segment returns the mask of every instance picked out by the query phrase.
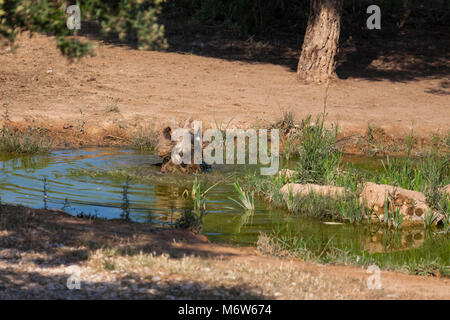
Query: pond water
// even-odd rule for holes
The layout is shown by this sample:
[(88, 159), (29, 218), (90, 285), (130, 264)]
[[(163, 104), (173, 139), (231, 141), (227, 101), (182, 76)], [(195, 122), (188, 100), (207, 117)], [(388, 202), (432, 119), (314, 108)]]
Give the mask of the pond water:
[[(88, 148), (79, 150), (55, 150), (46, 155), (24, 156), (0, 155), (0, 194), (2, 202), (37, 208), (43, 207), (61, 209), (72, 214), (89, 214), (110, 219), (122, 217), (123, 191), (126, 179), (123, 175), (92, 175), (91, 172), (129, 168), (140, 168), (143, 176), (153, 176), (150, 180), (134, 179), (129, 181), (128, 197), (131, 219), (142, 223), (171, 224), (188, 205), (181, 196), (184, 190), (192, 188), (193, 177), (184, 175), (162, 175), (154, 164), (160, 162), (156, 156), (128, 150), (101, 148)], [(404, 230), (393, 233), (378, 226), (372, 226), (345, 224), (327, 224), (322, 221), (290, 215), (282, 210), (272, 208), (261, 199), (255, 199), (256, 211), (249, 217), (231, 201), (229, 197), (237, 198), (237, 194), (230, 182), (223, 182), (212, 189), (207, 196), (207, 214), (204, 219), (203, 234), (213, 241), (244, 245), (254, 244), (261, 232), (277, 231), (301, 236), (325, 244), (332, 238), (336, 244), (370, 252), (402, 251), (423, 247), (428, 243), (422, 228)], [(224, 178), (232, 172), (238, 175), (246, 173), (245, 166), (216, 166), (207, 176)], [(359, 158), (347, 158), (357, 167), (369, 167), (375, 171), (380, 164), (375, 160), (369, 161)], [(428, 254), (433, 254), (433, 246), (427, 249)], [(435, 254), (442, 255), (442, 251)]]

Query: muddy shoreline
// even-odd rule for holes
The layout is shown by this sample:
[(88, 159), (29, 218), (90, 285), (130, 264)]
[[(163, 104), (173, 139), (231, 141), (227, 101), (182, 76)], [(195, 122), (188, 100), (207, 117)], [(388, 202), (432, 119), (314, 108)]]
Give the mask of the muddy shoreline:
[[(20, 133), (32, 132), (38, 136), (50, 140), (54, 149), (75, 149), (89, 147), (115, 147), (140, 149), (139, 142), (136, 137), (152, 137), (152, 143), (156, 143), (157, 138), (165, 124), (170, 122), (130, 123), (122, 121), (120, 125), (114, 124), (101, 125), (97, 122), (87, 121), (80, 127), (77, 120), (55, 121), (35, 121), (30, 122), (26, 121), (0, 121), (0, 127), (7, 126), (10, 131)], [(367, 130), (344, 132), (339, 132), (338, 146), (346, 155), (365, 156), (404, 156), (408, 137), (397, 137), (388, 134), (380, 128), (369, 134)], [(448, 152), (449, 148), (447, 136), (412, 136), (413, 146), (412, 151), (418, 153), (431, 147), (438, 147), (441, 151)], [(281, 135), (281, 142), (280, 151), (283, 152), (285, 138)], [(274, 124), (266, 128), (271, 128)]]

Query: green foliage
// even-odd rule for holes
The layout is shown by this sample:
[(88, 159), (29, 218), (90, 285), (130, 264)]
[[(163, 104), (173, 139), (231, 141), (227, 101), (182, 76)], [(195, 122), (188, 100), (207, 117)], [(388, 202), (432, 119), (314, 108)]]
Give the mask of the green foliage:
[[(328, 128), (324, 126), (324, 112), (317, 117), (315, 124), (311, 124), (311, 115), (303, 120), (300, 125), (295, 125), (292, 117), (286, 114), (281, 121), (275, 124), (279, 129), (288, 128), (291, 138), (296, 149), (297, 158), (296, 167), (297, 174), (289, 181), (282, 175), (267, 177), (261, 177), (251, 173), (247, 174), (246, 188), (263, 196), (276, 207), (284, 207), (290, 212), (323, 219), (329, 218), (354, 222), (362, 221), (364, 217), (370, 216), (369, 209), (361, 205), (356, 196), (366, 181), (391, 185), (424, 193), (433, 210), (446, 217), (443, 222), (447, 227), (450, 215), (450, 202), (439, 189), (450, 183), (450, 161), (447, 153), (438, 152), (435, 147), (426, 152), (420, 151), (421, 157), (413, 157), (410, 151), (406, 156), (393, 158), (388, 157), (382, 161), (382, 170), (370, 171), (356, 168), (350, 164), (343, 164), (343, 154), (337, 147), (337, 127)], [(347, 196), (336, 200), (312, 194), (299, 200), (291, 195), (283, 197), (279, 189), (289, 182), (298, 183), (328, 184), (343, 187), (349, 191)], [(399, 210), (390, 210), (389, 205), (382, 221), (390, 227), (398, 229), (402, 227), (403, 218)], [(432, 216), (430, 220), (435, 221), (436, 217)]]
[[(390, 250), (380, 253), (370, 253), (358, 247), (353, 246), (352, 244), (342, 245), (335, 238), (331, 237), (326, 242), (321, 239), (313, 237), (306, 238), (296, 234), (282, 234), (278, 232), (273, 232), (269, 234), (261, 234), (258, 240), (257, 246), (260, 251), (265, 254), (286, 257), (293, 257), (320, 263), (325, 263), (367, 266), (375, 264), (382, 269), (399, 270), (403, 270), (415, 275), (436, 275), (439, 273), (445, 276), (449, 275), (448, 264), (450, 244), (448, 237), (444, 236), (434, 236), (427, 239), (422, 247), (408, 250)], [(386, 238), (391, 239), (400, 231), (390, 230), (385, 230)], [(430, 255), (430, 248), (436, 249), (443, 254), (437, 255)]]
[[(197, 233), (201, 231), (203, 224), (203, 218), (206, 214), (206, 196), (208, 192), (216, 186), (219, 182), (204, 190), (203, 189), (201, 181), (198, 178), (196, 173), (195, 176), (191, 192), (191, 197), (193, 201), (194, 206), (193, 210), (188, 208), (182, 211), (180, 218), (174, 223), (176, 228), (186, 229)], [(187, 199), (189, 193), (186, 189), (183, 194), (183, 198)]]
[[(92, 45), (88, 42), (83, 42), (73, 36), (76, 31), (69, 30), (66, 24), (67, 16), (65, 10), (70, 3), (63, 0), (44, 0), (40, 1), (30, 0), (0, 0), (0, 39), (13, 43), (18, 34), (25, 31), (44, 33), (55, 36), (57, 46), (63, 54), (70, 58), (80, 58), (88, 54), (93, 54)], [(130, 41), (136, 43), (139, 49), (153, 49), (166, 48), (167, 44), (164, 35), (164, 26), (159, 24), (157, 18), (161, 11), (162, 0), (120, 0), (110, 1), (89, 0), (79, 3), (82, 17), (90, 19), (96, 19), (100, 24), (104, 33), (116, 32), (122, 41)]]
[(245, 210), (249, 211), (253, 211), (255, 209), (254, 200), (254, 191), (248, 192), (244, 191), (241, 187), (237, 181), (233, 185), (235, 189), (238, 193), (238, 200), (236, 200), (230, 197), (228, 198)]
[(382, 220), (375, 211), (374, 212), (378, 219), (382, 222), (386, 224), (388, 228), (394, 227), (396, 229), (401, 229), (403, 221), (403, 216), (400, 211), (400, 208), (394, 208), (394, 206), (391, 206), (392, 199), (392, 195), (389, 195), (389, 199), (386, 199), (384, 203), (383, 216)]
[[(159, 49), (168, 47), (164, 35), (164, 26), (159, 22), (160, 18), (170, 24), (186, 21), (196, 24), (212, 26), (221, 26), (224, 30), (242, 36), (277, 34), (281, 33), (295, 35), (292, 40), (304, 32), (309, 13), (309, 1), (299, 0), (275, 0), (271, 1), (251, 0), (116, 0), (109, 1), (92, 0), (75, 1), (80, 6), (82, 18), (99, 22), (104, 33), (116, 33), (121, 41), (132, 41), (141, 49)], [(24, 31), (40, 32), (55, 35), (58, 49), (70, 58), (78, 58), (94, 52), (89, 42), (82, 42), (72, 36), (74, 32), (67, 29), (65, 8), (75, 2), (66, 0), (0, 0), (0, 35), (12, 43), (18, 34)], [(403, 19), (405, 11), (412, 9), (411, 17), (416, 13), (423, 26), (445, 24), (449, 15), (448, 5), (443, 0), (437, 5), (432, 2), (423, 2), (421, 7), (408, 5), (412, 1), (374, 0), (373, 4), (379, 4), (383, 12), (383, 25), (396, 26)], [(365, 24), (365, 14), (366, 4), (351, 0), (345, 0), (343, 12), (343, 39), (360, 31)]]
[(18, 34), (25, 31), (37, 32), (51, 34), (55, 36), (57, 46), (63, 54), (71, 58), (78, 58), (88, 54), (92, 54), (92, 46), (88, 43), (82, 42), (70, 36), (74, 33), (66, 27), (65, 1), (48, 1), (44, 0), (40, 1), (28, 0), (16, 1), (18, 0), (0, 0), (0, 40), (3, 39), (13, 43)]
[[(171, 0), (163, 3), (163, 16), (168, 19), (184, 20), (196, 24), (212, 26), (222, 26), (225, 30), (241, 36), (263, 35), (272, 34), (282, 31), (291, 34), (303, 34), (309, 14), (309, 1), (301, 0), (274, 0), (270, 1), (254, 0)], [(444, 24), (448, 21), (449, 11), (445, 0), (439, 0), (439, 4), (435, 4), (438, 0), (432, 1), (422, 1), (420, 7), (410, 5), (415, 1), (381, 0), (374, 0), (369, 4), (375, 4), (380, 6), (383, 13), (383, 26), (390, 26), (385, 30), (391, 30), (396, 27), (403, 18), (406, 9), (412, 9), (412, 15), (420, 16), (421, 19), (416, 19), (415, 23), (421, 23), (425, 27), (436, 24)], [(368, 5), (365, 1), (344, 0), (342, 26), (343, 38), (361, 32), (365, 26), (367, 17), (365, 13)]]
[[(198, 177), (197, 173), (196, 172), (194, 179), (192, 188), (191, 193), (191, 197), (193, 201), (194, 205), (194, 210), (197, 211), (202, 210), (206, 210), (206, 203), (207, 199), (206, 197), (209, 191), (210, 191), (222, 181), (219, 181), (212, 185), (208, 188), (204, 190), (202, 183)], [(187, 189), (183, 194), (183, 198), (187, 199), (189, 193)]]
[(447, 155), (441, 156), (431, 151), (421, 157), (416, 159), (410, 156), (399, 158), (391, 158), (387, 157), (383, 164), (383, 171), (376, 175), (369, 178), (372, 181), (379, 183), (397, 186), (405, 189), (423, 192), (426, 196), (428, 201), (434, 209), (445, 215), (448, 207), (443, 200), (443, 195), (438, 189), (450, 183), (450, 161)]
[[(203, 219), (207, 212), (206, 210), (207, 196), (208, 192), (210, 191), (220, 183), (224, 181), (222, 180), (218, 181), (209, 187), (205, 189), (202, 183), (197, 174), (195, 174), (193, 185), (191, 191), (191, 198), (193, 202), (193, 209), (189, 208), (185, 208), (181, 213), (181, 216), (176, 220), (175, 225), (176, 228), (187, 229), (194, 232), (200, 232), (203, 226)], [(182, 197), (183, 199), (188, 200), (189, 196), (189, 192), (187, 189), (183, 192)]]
[(300, 146), (298, 154), (297, 168), (300, 182), (305, 183), (311, 182), (323, 184), (332, 181), (336, 173), (335, 169), (340, 165), (342, 158), (342, 152), (336, 146), (338, 130), (337, 125), (330, 129), (324, 127), (325, 114), (319, 114), (316, 119), (315, 124), (311, 124), (311, 115), (302, 121), (301, 130), (299, 134)]
[(384, 169), (379, 178), (380, 183), (393, 185), (410, 190), (423, 191), (429, 187), (433, 188), (441, 184), (446, 175), (448, 176), (448, 167), (448, 160), (442, 159), (428, 154), (426, 157), (416, 160), (410, 157), (400, 158), (391, 158), (388, 156), (384, 162), (383, 160), (383, 169)]
[(424, 221), (424, 228), (427, 229), (431, 228), (431, 227), (435, 221), (436, 221), (438, 217), (434, 212), (430, 211), (429, 212), (425, 212)]
[(206, 196), (207, 190), (206, 192), (202, 192), (202, 188), (201, 181), (198, 180), (198, 177), (196, 173), (195, 176), (194, 181), (191, 193), (192, 199), (194, 203), (194, 210), (205, 210), (206, 208)]
[(282, 188), (286, 181), (283, 177), (275, 176), (261, 176), (253, 172), (248, 172), (245, 178), (241, 182), (241, 184), (245, 190), (253, 190), (257, 194), (261, 195), (268, 201), (272, 203), (276, 206), (281, 206), (284, 202), (281, 194), (279, 190)]
[(52, 145), (52, 141), (46, 137), (41, 135), (34, 130), (30, 129), (24, 132), (11, 130), (5, 127), (0, 130), (0, 151), (2, 152), (22, 154), (33, 154), (47, 152), (51, 149)]
[(164, 37), (164, 26), (158, 23), (158, 16), (161, 12), (161, 8), (162, 0), (121, 0), (102, 2), (94, 0), (84, 6), (91, 13), (97, 15), (100, 20), (103, 32), (108, 33), (114, 32), (118, 34), (119, 39), (122, 41), (137, 43), (139, 49), (148, 50), (153, 50), (167, 47), (167, 43)]
[(299, 14), (306, 12), (307, 4), (296, 1), (287, 2), (282, 0), (265, 1), (255, 0), (235, 0), (231, 1), (225, 0), (198, 0), (196, 1), (190, 1), (191, 11), (194, 6), (193, 19), (204, 24), (223, 24), (231, 30), (242, 35), (246, 35), (267, 32), (283, 16), (289, 15), (293, 22)]
[(310, 217), (318, 218), (323, 220), (325, 219), (346, 220), (353, 223), (362, 221), (364, 216), (363, 208), (360, 204), (358, 196), (350, 193), (344, 196), (340, 196), (335, 198), (323, 196), (311, 192), (311, 193), (303, 197), (293, 197), (291, 196), (285, 201), (289, 211), (295, 213)]

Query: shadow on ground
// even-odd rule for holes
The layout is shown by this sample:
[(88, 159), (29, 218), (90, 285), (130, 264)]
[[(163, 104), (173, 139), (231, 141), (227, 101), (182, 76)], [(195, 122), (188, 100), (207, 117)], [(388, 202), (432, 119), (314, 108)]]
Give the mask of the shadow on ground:
[(195, 282), (167, 281), (163, 283), (151, 280), (143, 283), (136, 277), (130, 276), (119, 278), (112, 282), (97, 280), (84, 281), (82, 272), (79, 283), (71, 277), (70, 273), (59, 275), (44, 274), (40, 272), (34, 272), (5, 270), (0, 275), (0, 299), (4, 300), (9, 299), (184, 299), (197, 299), (225, 299), (229, 300), (240, 299), (259, 300), (272, 298), (251, 292), (251, 288), (245, 285), (226, 287), (227, 286), (205, 287), (203, 283)]
[(86, 261), (91, 252), (100, 249), (115, 249), (119, 255), (125, 255), (132, 256), (141, 253), (159, 255), (167, 254), (170, 258), (179, 259), (189, 255), (205, 258), (221, 257), (225, 259), (235, 254), (227, 250), (221, 250), (221, 246), (211, 244), (206, 237), (197, 235), (185, 230), (166, 228), (119, 220), (111, 220), (84, 218), (78, 218), (62, 212), (54, 212), (42, 209), (30, 209), (22, 206), (2, 205), (0, 216), (0, 235), (0, 248), (8, 248), (21, 251), (31, 251), (35, 253), (44, 253), (46, 258), (38, 257), (35, 262), (50, 267), (61, 265), (69, 265)]
[[(89, 268), (87, 262), (91, 254), (95, 254), (97, 249), (103, 249), (102, 254), (114, 251), (114, 257), (120, 260), (121, 256), (131, 259), (137, 255), (138, 262), (142, 254), (147, 254), (148, 263), (154, 263), (151, 257), (167, 259), (167, 268), (179, 263), (172, 260), (183, 259), (188, 256), (204, 259), (218, 257), (225, 260), (234, 254), (227, 249), (209, 243), (206, 238), (181, 230), (159, 228), (129, 222), (85, 219), (45, 210), (36, 210), (18, 206), (0, 205), (0, 299), (153, 299), (259, 299), (270, 298), (257, 293), (257, 289), (244, 285), (218, 285), (173, 278), (168, 270), (155, 269), (170, 274), (162, 279), (156, 275), (142, 277), (133, 267), (123, 275), (115, 272), (114, 266), (102, 266), (102, 273)], [(180, 269), (185, 264), (189, 259), (180, 261)], [(105, 263), (102, 259), (110, 259), (106, 255), (98, 261)], [(74, 289), (79, 284), (80, 290)]]
[[(449, 26), (439, 24), (422, 28), (422, 24), (416, 25), (412, 23), (402, 30), (392, 23), (383, 25), (382, 30), (368, 30), (362, 27), (359, 20), (352, 29), (344, 28), (341, 35), (340, 51), (337, 58), (337, 73), (340, 79), (347, 79), (351, 78), (378, 81), (407, 82), (427, 78), (435, 78), (450, 77), (450, 40), (447, 36), (450, 32)], [(292, 72), (296, 71), (306, 26), (305, 22), (289, 29), (276, 30), (266, 34), (255, 36), (238, 36), (222, 26), (208, 26), (169, 20), (164, 21), (169, 47), (168, 51), (191, 55), (196, 55), (224, 59), (230, 61), (241, 61), (247, 63), (267, 63), (284, 66)], [(136, 44), (120, 42), (117, 36), (113, 35), (105, 37), (100, 34), (100, 29), (97, 23), (87, 21), (83, 23), (82, 35), (113, 45), (125, 46), (131, 49), (137, 49)], [(430, 88), (429, 94), (449, 94), (447, 88)]]

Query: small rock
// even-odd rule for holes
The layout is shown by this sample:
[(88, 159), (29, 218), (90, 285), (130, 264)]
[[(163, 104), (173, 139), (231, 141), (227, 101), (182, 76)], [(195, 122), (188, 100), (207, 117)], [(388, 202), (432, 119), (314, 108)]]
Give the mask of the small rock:
[(290, 183), (283, 186), (280, 191), (283, 195), (286, 200), (292, 192), (292, 197), (299, 196), (308, 196), (311, 192), (319, 195), (328, 197), (335, 198), (345, 195), (346, 190), (342, 187), (338, 187), (326, 185), (325, 186), (312, 184), (300, 184)]

